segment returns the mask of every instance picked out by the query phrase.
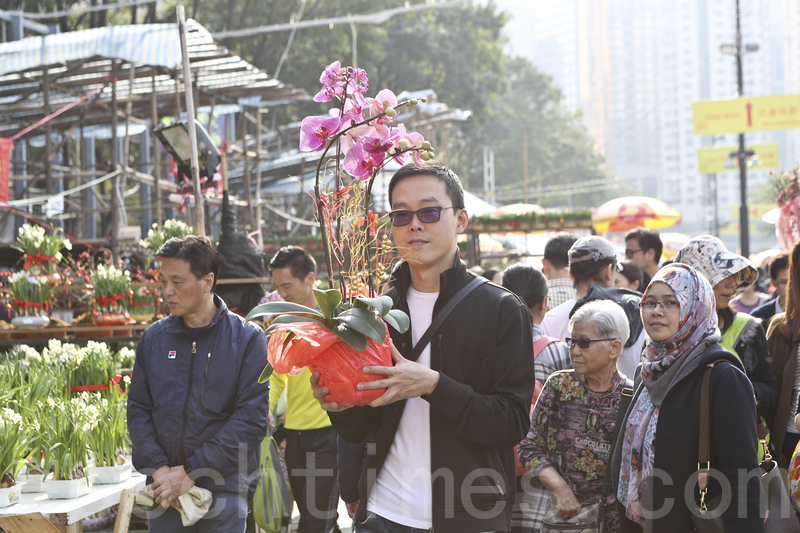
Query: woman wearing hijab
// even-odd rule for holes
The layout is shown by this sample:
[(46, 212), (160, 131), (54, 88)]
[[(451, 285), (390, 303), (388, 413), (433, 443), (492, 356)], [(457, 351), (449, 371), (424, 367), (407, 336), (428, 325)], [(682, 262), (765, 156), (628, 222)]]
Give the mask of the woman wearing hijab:
[(635, 377), (635, 393), (616, 446), (612, 463), (612, 479), (618, 482), (616, 490), (622, 532), (671, 533), (695, 530), (690, 515), (701, 502), (697, 485), (700, 399), (702, 381), (707, 365), (714, 363), (710, 379), (710, 467), (717, 475), (711, 475), (705, 500), (709, 501), (721, 493), (720, 478), (731, 487), (731, 502), (723, 512), (725, 533), (741, 532), (758, 533), (763, 531), (763, 522), (759, 515), (760, 484), (758, 476), (749, 477), (745, 483), (738, 480), (740, 471), (758, 471), (756, 444), (756, 409), (751, 385), (738, 358), (720, 346), (713, 290), (708, 282), (691, 267), (681, 264), (673, 264), (658, 271), (644, 293), (641, 305), (642, 320), (650, 341), (643, 351), (642, 363)]
[(775, 316), (770, 324), (768, 338), (773, 370), (778, 384), (779, 398), (773, 419), (767, 419), (770, 425), (772, 442), (778, 452), (778, 461), (781, 467), (786, 467), (800, 438), (800, 430), (796, 420), (800, 395), (800, 366), (798, 362), (800, 355), (800, 240), (794, 246), (790, 256), (788, 268), (789, 274), (785, 298), (785, 312)]
[(771, 365), (765, 332), (759, 320), (745, 313), (736, 313), (728, 306), (734, 295), (756, 282), (758, 274), (752, 263), (743, 257), (728, 251), (720, 239), (710, 235), (694, 237), (681, 248), (675, 258), (676, 262), (690, 265), (708, 280), (713, 289), (716, 312), (722, 337), (720, 344), (732, 352), (740, 359), (753, 386), (759, 412), (767, 418), (774, 410), (778, 397), (777, 387)]

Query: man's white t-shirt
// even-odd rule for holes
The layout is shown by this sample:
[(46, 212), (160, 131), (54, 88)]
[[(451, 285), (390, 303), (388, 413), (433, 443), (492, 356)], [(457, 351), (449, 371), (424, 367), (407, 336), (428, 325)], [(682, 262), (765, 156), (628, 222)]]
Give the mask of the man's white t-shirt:
[[(548, 311), (540, 324), (546, 335), (556, 338), (563, 341), (570, 336), (569, 327), (570, 313), (578, 300), (573, 299)], [(641, 352), (646, 336), (645, 331), (643, 330), (633, 346), (623, 349), (617, 361), (617, 370), (629, 378), (633, 379), (635, 370), (641, 359)]]
[[(430, 403), (420, 398), (407, 399), (396, 434), (385, 462), (368, 498), (367, 510), (389, 520), (411, 528), (430, 529), (432, 525), (430, 416)], [(431, 324), (433, 308), (439, 293), (420, 293), (410, 287), (407, 298), (411, 322), (412, 341), (415, 345)], [(417, 362), (430, 368), (430, 345), (421, 352)]]

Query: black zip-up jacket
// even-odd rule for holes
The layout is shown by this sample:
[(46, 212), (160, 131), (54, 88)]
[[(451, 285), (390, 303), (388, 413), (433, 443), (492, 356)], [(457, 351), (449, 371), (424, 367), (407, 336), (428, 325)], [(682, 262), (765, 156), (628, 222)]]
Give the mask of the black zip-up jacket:
[[(225, 303), (214, 295), (218, 310), (210, 324), (201, 330), (194, 342), (180, 318), (171, 315), (147, 327), (138, 345), (128, 402), (128, 424), (133, 446), (133, 466), (147, 474), (165, 465), (180, 466), (188, 462), (198, 479), (197, 485), (212, 491), (246, 492), (257, 478), (259, 445), (266, 433), (269, 398), (269, 384), (258, 384), (258, 378), (267, 362), (267, 339), (262, 330), (228, 310)], [(239, 457), (246, 449), (246, 464)]]
[[(529, 312), (515, 295), (492, 283), (484, 283), (464, 299), (449, 315), (431, 341), (431, 368), (439, 372), (440, 378), (433, 393), (423, 398), (430, 403), (430, 426), (432, 485), (432, 528), (438, 533), (472, 533), (488, 531), (509, 531), (515, 486), (513, 448), (526, 434), (529, 428), (529, 410), (535, 382)], [(404, 400), (380, 407), (356, 407), (337, 413), (329, 413), (333, 426), (346, 441), (353, 443), (376, 443), (368, 448), (369, 463), (359, 482), (360, 502), (355, 517), (356, 524), (364, 518), (369, 493), (389, 453), (405, 404)], [(456, 293), (474, 277), (457, 257), (455, 265), (440, 275), (440, 292), (433, 310), (433, 319)], [(402, 264), (394, 273), (393, 287), (387, 294), (394, 299), (394, 308), (408, 312), (406, 297), (411, 282), (408, 264)], [(395, 345), (404, 357), (412, 350), (411, 331), (401, 334), (389, 328)]]

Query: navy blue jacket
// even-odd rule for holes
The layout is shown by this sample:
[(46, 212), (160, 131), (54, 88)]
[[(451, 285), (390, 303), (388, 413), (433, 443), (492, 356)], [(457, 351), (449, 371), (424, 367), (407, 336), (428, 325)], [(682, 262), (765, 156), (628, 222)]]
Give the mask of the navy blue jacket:
[[(259, 444), (266, 434), (269, 397), (269, 383), (259, 384), (258, 378), (267, 362), (267, 339), (261, 329), (228, 310), (224, 302), (215, 294), (214, 299), (218, 310), (210, 324), (201, 330), (194, 342), (180, 317), (169, 316), (147, 327), (138, 345), (128, 402), (128, 424), (133, 446), (133, 464), (137, 470), (148, 474), (164, 465), (181, 466), (187, 461), (198, 478), (197, 485), (212, 491), (245, 492), (256, 479)], [(240, 450), (245, 453), (247, 460), (240, 465)]]

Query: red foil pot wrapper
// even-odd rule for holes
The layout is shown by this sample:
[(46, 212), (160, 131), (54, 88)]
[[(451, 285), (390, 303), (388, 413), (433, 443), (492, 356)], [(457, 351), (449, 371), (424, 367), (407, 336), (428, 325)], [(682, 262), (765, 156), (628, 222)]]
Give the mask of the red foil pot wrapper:
[(296, 375), (307, 367), (313, 372), (319, 372), (320, 376), (319, 385), (328, 387), (331, 393), (324, 398), (328, 402), (335, 402), (343, 406), (363, 406), (382, 396), (386, 389), (360, 391), (355, 388), (358, 383), (383, 379), (384, 375), (362, 373), (362, 368), (366, 366), (392, 366), (390, 339), (388, 333), (383, 344), (379, 344), (368, 338), (366, 349), (362, 352), (344, 342), (328, 328), (315, 322), (299, 322), (279, 325), (272, 331), (268, 345), (268, 359), (275, 372), (282, 374)]

